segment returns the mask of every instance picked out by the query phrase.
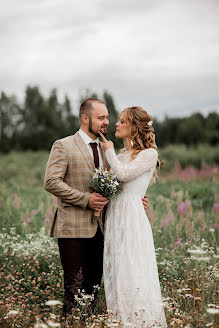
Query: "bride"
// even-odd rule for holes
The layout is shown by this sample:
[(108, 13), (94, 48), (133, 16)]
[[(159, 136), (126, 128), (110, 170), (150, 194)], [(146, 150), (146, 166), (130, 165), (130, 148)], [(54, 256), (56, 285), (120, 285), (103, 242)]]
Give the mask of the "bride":
[(117, 157), (115, 153), (113, 142), (109, 141), (100, 133), (103, 142), (102, 148), (110, 165), (119, 180), (124, 182), (122, 191), (115, 196), (110, 202), (107, 208), (106, 217), (104, 241), (104, 280), (107, 308), (112, 314), (114, 319), (121, 321), (123, 324), (128, 323), (134, 327), (167, 327), (166, 321), (163, 308), (155, 252), (152, 232), (150, 224), (145, 212), (141, 199), (145, 194), (151, 179), (156, 176), (155, 169), (158, 159), (157, 148), (153, 131), (151, 117), (142, 107), (130, 107), (121, 112), (119, 121), (116, 125), (116, 132), (115, 137), (124, 139), (125, 148)]

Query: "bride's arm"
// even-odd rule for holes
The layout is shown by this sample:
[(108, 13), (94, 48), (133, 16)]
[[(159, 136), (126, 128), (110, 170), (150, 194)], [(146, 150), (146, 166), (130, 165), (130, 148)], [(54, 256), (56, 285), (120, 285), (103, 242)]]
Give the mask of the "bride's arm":
[(126, 182), (132, 180), (153, 168), (155, 168), (157, 161), (158, 155), (156, 150), (152, 148), (151, 148), (143, 150), (139, 153), (135, 159), (126, 164), (121, 163), (117, 157), (115, 153), (114, 149), (107, 149), (105, 152), (106, 157), (109, 164), (112, 169), (114, 170), (115, 174), (120, 181), (122, 181)]

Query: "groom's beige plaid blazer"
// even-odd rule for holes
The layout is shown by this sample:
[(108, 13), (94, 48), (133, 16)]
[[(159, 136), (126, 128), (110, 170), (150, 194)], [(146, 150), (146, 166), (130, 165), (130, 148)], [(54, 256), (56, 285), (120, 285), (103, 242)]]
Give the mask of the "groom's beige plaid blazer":
[[(47, 165), (45, 175), (44, 186), (47, 191), (58, 197), (58, 205), (53, 222), (51, 230), (51, 236), (59, 238), (90, 238), (95, 235), (97, 228), (97, 221), (93, 221), (93, 211), (87, 207), (89, 198), (92, 191), (89, 186), (89, 179), (95, 168), (93, 159), (86, 145), (78, 132), (76, 134), (56, 141), (52, 147)], [(103, 230), (103, 214), (102, 212), (99, 221), (102, 232)], [(110, 168), (109, 167), (103, 152), (102, 152), (103, 157), (104, 167)]]

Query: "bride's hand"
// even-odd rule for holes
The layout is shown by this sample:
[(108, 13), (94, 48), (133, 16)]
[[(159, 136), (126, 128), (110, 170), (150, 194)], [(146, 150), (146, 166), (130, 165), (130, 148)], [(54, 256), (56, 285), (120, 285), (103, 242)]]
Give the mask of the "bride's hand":
[(106, 139), (103, 134), (99, 131), (98, 132), (102, 139), (102, 143), (101, 147), (104, 152), (108, 149), (114, 149), (114, 145), (112, 141)]

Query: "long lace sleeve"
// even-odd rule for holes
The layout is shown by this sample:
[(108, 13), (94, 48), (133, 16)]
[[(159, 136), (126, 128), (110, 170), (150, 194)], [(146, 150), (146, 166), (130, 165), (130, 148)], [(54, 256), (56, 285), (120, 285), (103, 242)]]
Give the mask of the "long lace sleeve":
[(158, 155), (156, 150), (152, 148), (150, 148), (142, 151), (137, 155), (135, 159), (126, 164), (121, 163), (119, 159), (118, 159), (114, 150), (115, 149), (108, 149), (105, 153), (108, 162), (111, 168), (114, 170), (115, 174), (120, 181), (126, 182), (132, 180), (153, 168), (155, 168), (157, 161)]

